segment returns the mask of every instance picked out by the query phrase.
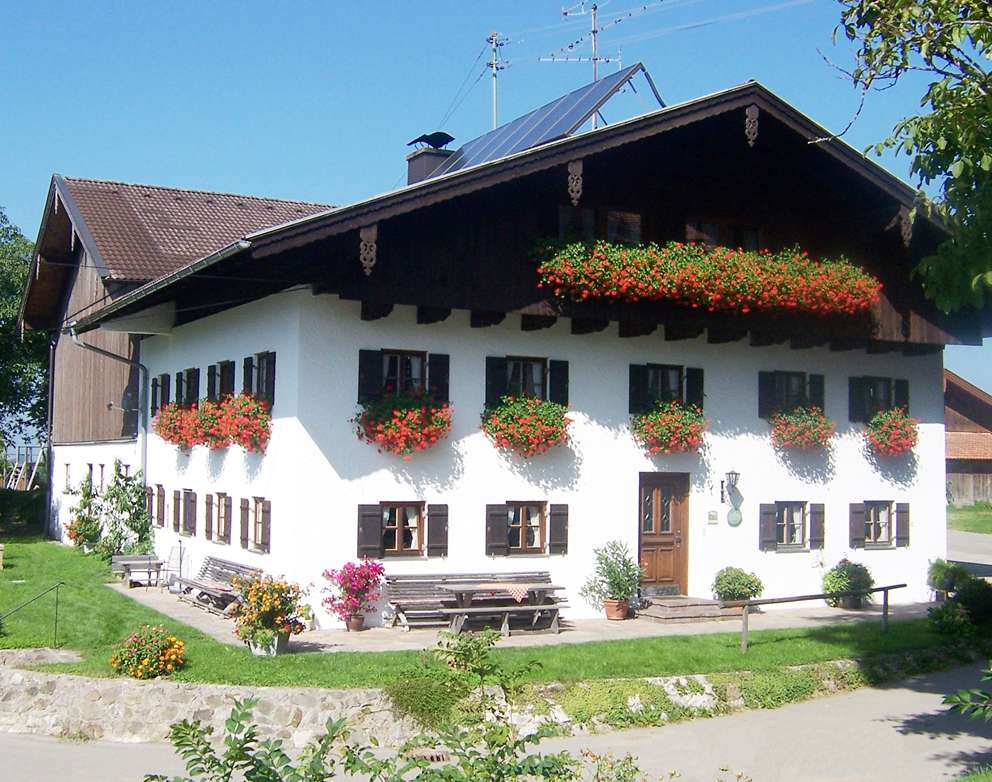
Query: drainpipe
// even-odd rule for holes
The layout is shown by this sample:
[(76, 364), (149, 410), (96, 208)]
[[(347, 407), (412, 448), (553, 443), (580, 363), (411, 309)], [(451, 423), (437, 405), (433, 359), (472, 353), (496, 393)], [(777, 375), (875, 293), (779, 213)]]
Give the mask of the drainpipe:
[[(48, 356), (47, 420), (46, 424), (46, 468), (48, 477), (46, 491), (46, 501), (45, 522), (47, 534), (54, 535), (55, 530), (53, 522), (52, 506), (54, 495), (53, 434), (54, 388), (54, 375), (56, 340), (50, 338)], [(59, 541), (63, 538), (59, 529)]]
[(138, 368), (139, 375), (138, 424), (140, 444), (141, 470), (143, 482), (147, 487), (147, 405), (149, 382), (149, 369), (137, 360), (130, 359), (99, 347), (81, 341), (76, 331), (74, 322), (67, 328), (74, 344), (82, 348), (106, 357)]

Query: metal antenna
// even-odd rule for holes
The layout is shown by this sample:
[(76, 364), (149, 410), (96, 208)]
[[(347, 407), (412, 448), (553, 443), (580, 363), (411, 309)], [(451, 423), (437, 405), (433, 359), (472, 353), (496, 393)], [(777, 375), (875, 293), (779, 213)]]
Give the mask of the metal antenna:
[(499, 55), (499, 49), (506, 44), (508, 39), (502, 37), (494, 30), (486, 40), (490, 44), (491, 50), (491, 59), (488, 67), (490, 68), (492, 77), (492, 125), (494, 130), (498, 125), (497, 96), (497, 75), (498, 71), (504, 69), (505, 65)]

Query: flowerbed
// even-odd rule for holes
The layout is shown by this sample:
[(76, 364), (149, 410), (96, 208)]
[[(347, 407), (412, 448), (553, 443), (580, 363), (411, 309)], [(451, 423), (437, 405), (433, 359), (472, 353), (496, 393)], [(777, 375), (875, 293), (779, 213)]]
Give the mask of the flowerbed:
[(172, 404), (164, 406), (158, 411), (153, 423), (154, 431), (164, 440), (186, 450), (200, 444), (207, 445), (213, 449), (222, 449), (234, 444), (240, 445), (250, 452), (264, 452), (271, 434), (271, 416), (266, 402), (245, 393), (227, 397), (218, 402), (203, 400), (188, 408)]
[(646, 413), (632, 417), (631, 430), (635, 440), (651, 454), (681, 452), (696, 450), (701, 442), (706, 423), (702, 410), (697, 405), (685, 405), (677, 401), (657, 402), (653, 409)]
[(825, 448), (834, 434), (836, 427), (834, 423), (827, 418), (819, 407), (800, 407), (793, 410), (775, 413), (769, 420), (772, 428), (771, 437), (775, 448), (805, 450)]
[(568, 442), (568, 427), (571, 422), (565, 406), (551, 401), (523, 397), (503, 396), (499, 405), (483, 413), (482, 429), (497, 448), (510, 451), (524, 457), (531, 457)]
[(250, 641), (262, 646), (270, 644), (278, 634), (291, 635), (302, 633), (305, 628), (305, 620), (308, 610), (302, 603), (304, 592), (298, 584), (266, 575), (253, 578), (236, 578), (231, 582), (239, 592), (242, 600), (236, 616), (235, 635), (243, 641)]
[(116, 672), (140, 679), (148, 679), (171, 674), (185, 665), (185, 643), (167, 632), (164, 627), (144, 625), (116, 647), (110, 661), (111, 666)]
[(866, 311), (878, 301), (882, 283), (845, 259), (815, 261), (799, 248), (774, 252), (756, 251), (671, 242), (661, 246), (655, 244), (630, 246), (598, 241), (594, 243), (570, 243), (557, 248), (539, 264), (540, 286), (578, 301), (593, 299), (629, 301), (671, 301), (711, 311), (746, 313), (750, 311), (807, 312), (818, 315), (855, 315)]
[(864, 437), (872, 449), (881, 456), (894, 456), (907, 452), (916, 446), (918, 439), (918, 426), (916, 421), (909, 416), (904, 408), (894, 408), (876, 413), (867, 426)]
[(365, 402), (352, 422), (356, 424), (356, 433), (359, 439), (375, 445), (380, 452), (386, 452), (401, 456), (408, 460), (417, 452), (432, 446), (450, 433), (452, 424), (451, 408), (448, 403), (437, 402), (425, 395), (403, 395)]

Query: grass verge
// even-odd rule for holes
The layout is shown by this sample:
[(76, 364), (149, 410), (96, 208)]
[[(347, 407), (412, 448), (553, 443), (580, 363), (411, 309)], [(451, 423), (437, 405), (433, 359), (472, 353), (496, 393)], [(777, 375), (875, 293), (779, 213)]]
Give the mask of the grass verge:
[(967, 532), (992, 534), (992, 502), (983, 501), (971, 506), (956, 507), (952, 506), (948, 507), (948, 525), (950, 529)]

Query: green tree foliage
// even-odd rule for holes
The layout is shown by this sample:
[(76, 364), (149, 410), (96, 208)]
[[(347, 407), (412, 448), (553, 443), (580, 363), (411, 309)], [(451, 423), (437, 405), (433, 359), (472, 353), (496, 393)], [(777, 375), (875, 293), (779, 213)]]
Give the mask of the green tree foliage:
[(992, 289), (992, 77), (987, 63), (992, 55), (992, 14), (987, 0), (840, 0), (843, 9), (839, 28), (857, 48), (855, 68), (848, 74), (861, 90), (886, 89), (911, 72), (924, 73), (931, 80), (920, 101), (922, 112), (897, 122), (891, 135), (873, 148), (877, 154), (891, 148), (912, 158), (912, 171), (922, 185), (936, 185), (941, 193), (938, 201), (923, 208), (934, 210), (951, 228), (953, 237), (940, 246), (935, 254), (924, 259), (919, 268), (926, 293), (945, 311), (984, 306)]
[(46, 418), (45, 401), (45, 386), (47, 341), (45, 333), (27, 332), (23, 341), (17, 327), (17, 319), (21, 298), (31, 265), (33, 246), (9, 220), (4, 210), (0, 206), (0, 442), (8, 442), (32, 428), (42, 430)]

